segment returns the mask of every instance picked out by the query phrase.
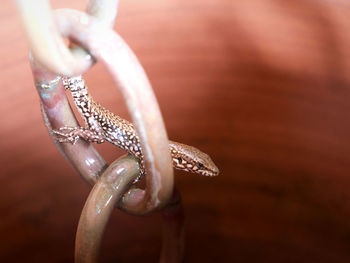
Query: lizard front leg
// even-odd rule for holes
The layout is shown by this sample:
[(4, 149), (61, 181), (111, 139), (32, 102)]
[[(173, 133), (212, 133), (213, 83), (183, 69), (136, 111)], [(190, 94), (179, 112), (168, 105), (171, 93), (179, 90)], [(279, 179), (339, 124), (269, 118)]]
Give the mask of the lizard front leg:
[(64, 126), (66, 127), (61, 127), (58, 131), (56, 130), (51, 131), (57, 136), (57, 140), (64, 143), (68, 142), (74, 144), (76, 143), (79, 138), (81, 138), (87, 141), (98, 143), (103, 143), (105, 140), (103, 133), (94, 129), (85, 128), (81, 127), (70, 127)]
[(104, 131), (103, 130), (99, 124), (94, 118), (91, 117), (84, 120), (85, 124), (85, 127), (73, 127), (65, 126), (60, 128), (59, 131), (53, 130), (53, 133), (57, 135), (58, 138), (57, 138), (59, 142), (64, 142), (62, 143), (69, 142), (75, 144), (79, 138), (81, 138), (89, 142), (102, 143), (105, 141)]

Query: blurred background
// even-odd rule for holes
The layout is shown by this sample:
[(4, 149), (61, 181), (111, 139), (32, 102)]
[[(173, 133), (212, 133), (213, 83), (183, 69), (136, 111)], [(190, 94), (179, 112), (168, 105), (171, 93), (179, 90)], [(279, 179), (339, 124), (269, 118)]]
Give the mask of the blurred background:
[[(221, 171), (220, 177), (208, 178), (176, 171), (176, 183), (183, 197), (186, 219), (187, 238), (185, 262), (350, 262), (350, 141), (350, 88), (350, 33), (350, 2), (343, 0), (255, 0), (245, 1), (223, 0), (158, 0), (154, 1), (134, 0), (121, 0), (115, 28), (137, 54), (151, 81), (162, 111), (170, 138), (199, 148), (211, 156)], [(0, 78), (2, 87), (0, 97), (0, 212), (0, 262), (73, 262), (75, 232), (79, 216), (90, 188), (74, 171), (60, 154), (49, 137), (43, 123), (27, 57), (27, 45), (13, 1), (4, 0), (0, 7)], [(103, 240), (101, 262), (157, 262), (161, 243), (160, 214), (140, 218), (115, 210)], [(86, 76), (92, 95), (104, 106), (125, 118), (129, 118), (124, 102), (102, 65), (96, 65)], [(107, 143), (97, 147), (109, 162), (124, 153)], [(85, 1), (56, 1), (51, 2), (55, 8), (67, 7), (85, 10)]]

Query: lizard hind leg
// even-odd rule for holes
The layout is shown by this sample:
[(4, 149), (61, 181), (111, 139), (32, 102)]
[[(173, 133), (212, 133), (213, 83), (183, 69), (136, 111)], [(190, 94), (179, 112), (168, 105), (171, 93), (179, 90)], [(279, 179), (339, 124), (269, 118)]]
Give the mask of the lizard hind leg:
[(56, 135), (57, 140), (62, 143), (70, 143), (75, 144), (79, 138), (81, 138), (89, 142), (102, 143), (106, 140), (103, 134), (94, 130), (88, 129), (89, 128), (77, 127), (73, 127), (63, 126), (65, 127), (61, 127), (58, 131), (56, 130), (51, 131)]

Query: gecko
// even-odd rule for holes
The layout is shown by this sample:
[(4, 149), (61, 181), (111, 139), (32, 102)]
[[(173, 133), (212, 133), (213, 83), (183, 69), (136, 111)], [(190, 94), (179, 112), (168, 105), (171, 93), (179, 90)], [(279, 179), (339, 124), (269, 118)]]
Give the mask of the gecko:
[[(144, 159), (140, 140), (132, 123), (116, 115), (103, 107), (92, 98), (88, 91), (88, 89), (82, 76), (68, 78), (64, 77), (62, 79), (64, 88), (70, 91), (74, 102), (85, 123), (85, 127), (70, 127), (66, 126), (62, 127), (58, 130), (53, 130), (53, 132), (60, 143), (70, 143), (75, 144), (79, 138), (91, 142), (98, 143), (109, 142), (131, 154), (139, 160), (140, 172), (142, 177), (145, 173)], [(195, 147), (172, 141), (169, 140), (169, 150), (171, 155), (173, 168), (207, 176), (215, 176), (219, 174), (219, 170), (210, 157)]]

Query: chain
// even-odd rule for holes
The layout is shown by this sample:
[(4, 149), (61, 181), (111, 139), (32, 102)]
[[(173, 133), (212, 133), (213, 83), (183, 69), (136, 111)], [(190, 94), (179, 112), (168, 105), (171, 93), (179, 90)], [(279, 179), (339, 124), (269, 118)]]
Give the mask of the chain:
[[(19, 11), (22, 22), (33, 57), (42, 65), (50, 71), (59, 75), (70, 76), (81, 75), (89, 69), (93, 63), (91, 56), (81, 49), (73, 49), (69, 50), (65, 44), (58, 30), (52, 15), (50, 4), (48, 0), (36, 0), (35, 2), (26, 0), (15, 0)], [(94, 16), (107, 26), (112, 27), (117, 14), (118, 0), (90, 0), (88, 6), (88, 14)]]
[[(144, 151), (146, 173), (146, 189), (141, 189), (134, 187), (124, 194), (138, 174), (138, 161), (129, 156), (121, 158), (108, 167), (106, 163), (90, 143), (80, 140), (74, 145), (57, 143), (52, 133), (49, 133), (58, 148), (77, 171), (91, 184), (97, 183), (92, 190), (83, 210), (78, 229), (76, 243), (76, 262), (95, 262), (100, 244), (103, 231), (110, 215), (111, 209), (99, 214), (91, 212), (96, 205), (92, 200), (104, 201), (103, 197), (107, 190), (113, 197), (113, 208), (115, 203), (123, 210), (131, 214), (140, 215), (146, 214), (164, 207), (171, 198), (173, 189), (173, 174), (166, 132), (159, 107), (146, 74), (132, 51), (120, 36), (111, 29), (116, 18), (118, 1), (114, 0), (101, 0), (89, 1), (87, 13), (69, 9), (63, 9), (52, 12), (48, 0), (39, 0), (35, 2), (23, 0), (16, 0), (18, 8), (30, 47), (31, 55), (30, 60), (34, 78), (41, 102), (41, 108), (45, 123), (49, 131), (65, 126), (79, 126), (71, 109), (62, 84), (59, 80), (60, 76), (72, 76), (79, 75), (87, 71), (95, 61), (101, 62), (113, 78), (123, 96), (141, 141), (141, 146)], [(182, 229), (182, 216), (175, 216), (176, 220), (172, 220), (164, 225), (169, 227), (163, 233), (163, 240), (181, 243), (184, 236), (178, 234)], [(161, 261), (167, 261), (166, 258), (181, 259), (182, 251), (164, 244)], [(69, 48), (65, 45), (62, 36), (66, 37), (74, 42), (79, 44), (89, 51), (79, 47)], [(82, 248), (86, 248), (86, 240), (90, 240), (90, 247), (94, 253), (86, 254)], [(178, 194), (171, 200), (178, 200), (178, 209), (175, 214), (181, 215), (181, 204)], [(90, 216), (96, 219), (95, 224), (88, 224)], [(96, 238), (87, 238), (86, 233), (93, 233)], [(124, 172), (120, 172), (122, 167), (127, 167)]]

